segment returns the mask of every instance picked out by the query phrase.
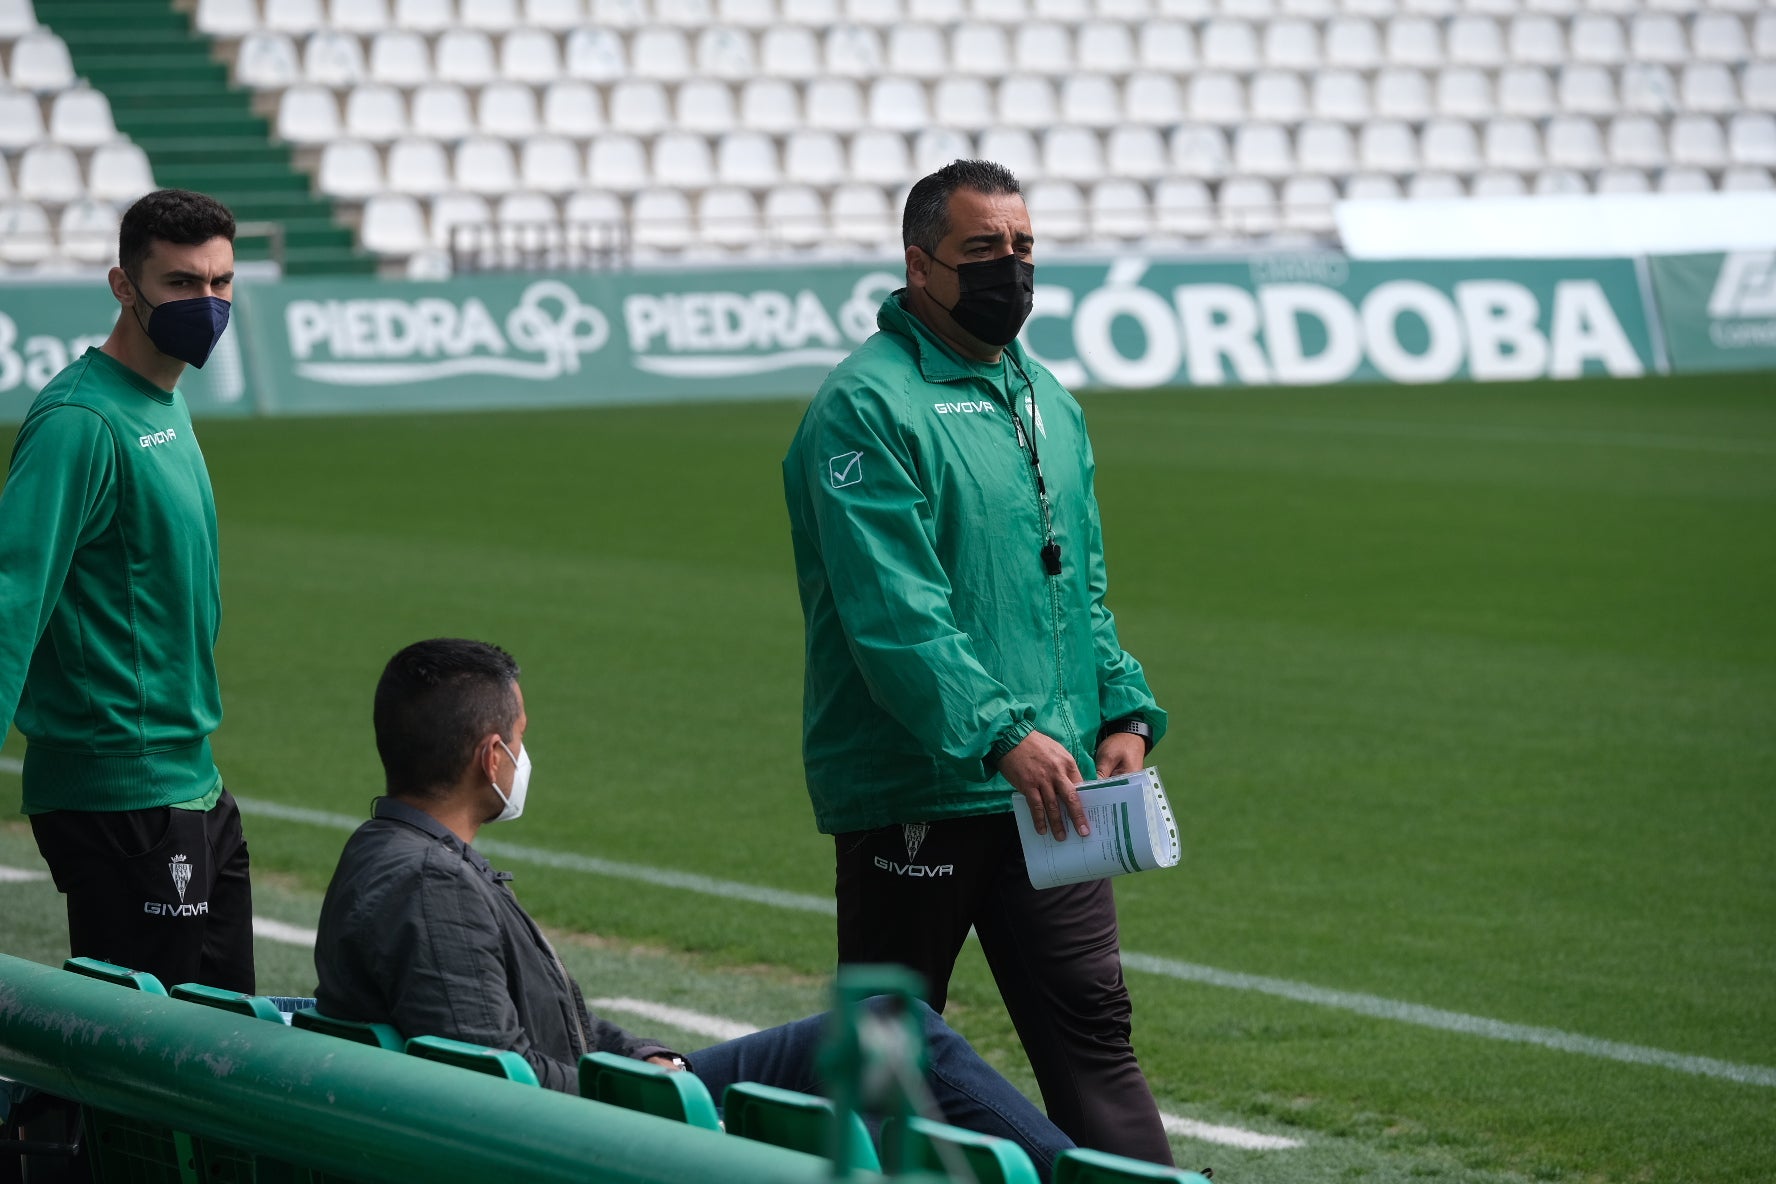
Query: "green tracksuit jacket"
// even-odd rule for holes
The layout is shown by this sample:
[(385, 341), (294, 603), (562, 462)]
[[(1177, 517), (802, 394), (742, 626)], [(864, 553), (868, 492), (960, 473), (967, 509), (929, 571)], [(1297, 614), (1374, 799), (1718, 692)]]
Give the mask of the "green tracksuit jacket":
[[(903, 307), (898, 291), (880, 308), (877, 333), (832, 371), (809, 407), (784, 462), (785, 485), (806, 635), (803, 762), (818, 825), (827, 834), (1009, 810), (1010, 786), (994, 772), (995, 759), (1034, 729), (1064, 744), (1088, 773), (1101, 722), (1139, 713), (1160, 737), (1167, 723), (1137, 662), (1122, 649), (1105, 597), (1106, 578), (1091, 450), (1080, 406), (1050, 373), (1014, 343), (999, 364), (975, 363), (951, 351)], [(1020, 440), (1008, 391), (1037, 445), (1063, 570), (1047, 576), (1040, 554), (1046, 537), (1035, 469)]]
[(220, 782), (208, 739), (222, 717), (213, 652), (220, 619), (216, 513), (208, 473), (182, 396), (164, 391), (99, 350), (90, 349), (43, 388), (20, 428), (0, 503), (0, 735), (16, 707), (16, 722), (29, 741), (24, 770), (24, 810), (125, 810), (189, 803), (217, 791)]

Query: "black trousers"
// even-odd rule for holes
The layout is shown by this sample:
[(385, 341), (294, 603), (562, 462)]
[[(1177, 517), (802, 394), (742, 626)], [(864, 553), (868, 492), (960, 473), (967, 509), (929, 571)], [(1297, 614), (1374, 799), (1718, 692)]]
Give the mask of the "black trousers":
[(111, 812), (61, 810), (29, 816), (34, 836), (59, 891), (66, 896), (71, 955), (91, 957), (154, 974), (166, 987), (191, 982), (253, 994), (255, 986), (248, 854), (236, 801), (225, 789), (214, 808), (205, 812), (167, 807)]
[(1109, 880), (1037, 891), (1030, 885), (1013, 816), (1009, 813), (835, 835), (839, 961), (843, 963), (899, 963), (925, 975), (933, 1008), (942, 1011), (954, 963), (972, 925), (1028, 1056), (1051, 1120), (1080, 1145), (1168, 1165), (1173, 1161), (1158, 1110), (1130, 1043), (1132, 1007), (1121, 969), (1114, 897)]

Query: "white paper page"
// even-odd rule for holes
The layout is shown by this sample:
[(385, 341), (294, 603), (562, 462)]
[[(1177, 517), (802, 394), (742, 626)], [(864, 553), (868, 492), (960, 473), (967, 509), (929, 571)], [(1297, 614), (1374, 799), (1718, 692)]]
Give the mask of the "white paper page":
[(1020, 793), (1011, 796), (1032, 885), (1040, 889), (1175, 865), (1181, 858), (1181, 845), (1176, 825), (1156, 770), (1151, 767), (1127, 776), (1084, 783), (1078, 788), (1092, 834), (1082, 838), (1070, 825), (1064, 842), (1036, 833), (1030, 806)]

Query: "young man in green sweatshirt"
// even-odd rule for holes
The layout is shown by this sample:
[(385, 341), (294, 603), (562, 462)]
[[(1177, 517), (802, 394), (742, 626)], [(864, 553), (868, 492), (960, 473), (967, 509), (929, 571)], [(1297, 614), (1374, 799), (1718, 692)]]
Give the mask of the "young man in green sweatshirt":
[(107, 342), (73, 362), (42, 390), (20, 427), (0, 502), (0, 734), (10, 718), (29, 740), (23, 768), (23, 809), (68, 909), (71, 951), (148, 971), (170, 984), (193, 981), (252, 993), (254, 980), (248, 859), (237, 808), (213, 761), (209, 738), (222, 716), (213, 652), (220, 621), (216, 515), (209, 476), (177, 383), (187, 364), (202, 366), (227, 323), (234, 271), (234, 218), (220, 202), (193, 192), (161, 189), (137, 201), (121, 220), (118, 266), (107, 277), (122, 312)]

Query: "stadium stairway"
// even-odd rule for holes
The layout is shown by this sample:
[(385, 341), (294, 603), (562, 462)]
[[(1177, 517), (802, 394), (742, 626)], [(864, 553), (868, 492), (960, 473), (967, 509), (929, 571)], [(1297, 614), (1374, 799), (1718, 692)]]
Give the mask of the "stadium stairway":
[[(110, 99), (116, 124), (147, 152), (157, 184), (203, 191), (228, 204), (239, 222), (275, 223), (282, 227), (284, 269), (289, 275), (375, 273), (375, 260), (356, 248), (353, 231), (337, 222), (330, 200), (312, 194), (308, 176), (293, 166), (288, 148), (272, 141), (267, 120), (251, 111), (249, 94), (231, 87), (226, 66), (212, 58), (209, 39), (193, 30), (188, 17), (166, 0), (35, 0), (36, 16), (66, 42), (76, 71)], [(243, 236), (238, 249), (239, 258), (270, 258), (271, 242)]]

